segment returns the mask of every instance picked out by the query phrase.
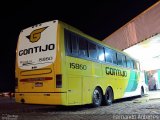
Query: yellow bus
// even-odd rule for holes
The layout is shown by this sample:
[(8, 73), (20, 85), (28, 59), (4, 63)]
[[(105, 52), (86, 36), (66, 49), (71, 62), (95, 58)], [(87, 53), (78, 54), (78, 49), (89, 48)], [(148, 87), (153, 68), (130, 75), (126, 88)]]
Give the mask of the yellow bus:
[(139, 63), (135, 60), (122, 52), (110, 47), (98, 40), (65, 23), (57, 20), (53, 20), (48, 22), (42, 23), (25, 29), (21, 31), (18, 42), (17, 42), (15, 75), (16, 77), (16, 90), (15, 96), (16, 102), (32, 104), (64, 105), (67, 106), (76, 105), (91, 104), (95, 107), (99, 107), (102, 103), (108, 105), (112, 104), (113, 100), (128, 97), (145, 94), (146, 90), (144, 75), (139, 68)]

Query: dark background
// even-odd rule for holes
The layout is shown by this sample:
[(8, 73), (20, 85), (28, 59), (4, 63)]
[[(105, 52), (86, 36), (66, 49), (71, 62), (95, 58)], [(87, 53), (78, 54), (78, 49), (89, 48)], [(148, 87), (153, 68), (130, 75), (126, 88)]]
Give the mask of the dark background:
[(0, 47), (0, 92), (10, 91), (14, 91), (15, 63), (15, 57), (16, 45), (20, 31), (25, 28), (39, 23), (57, 19), (67, 23), (79, 29), (85, 33), (94, 37), (100, 40), (102, 40), (118, 29), (148, 8), (159, 0), (100, 0), (87, 0), (83, 1), (83, 0), (79, 1), (75, 0), (58, 0), (58, 2), (55, 0), (23, 0), (19, 1), (15, 0), (11, 1), (7, 0), (0, 4), (0, 42), (1, 40)]

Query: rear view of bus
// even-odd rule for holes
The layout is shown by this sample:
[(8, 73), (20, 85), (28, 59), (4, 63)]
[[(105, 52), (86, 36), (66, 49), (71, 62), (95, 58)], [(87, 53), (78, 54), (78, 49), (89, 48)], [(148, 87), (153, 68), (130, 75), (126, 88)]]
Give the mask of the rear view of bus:
[(37, 104), (63, 104), (62, 98), (65, 97), (65, 92), (63, 96), (63, 92), (61, 91), (62, 81), (61, 82), (62, 77), (60, 73), (60, 61), (58, 57), (57, 46), (58, 42), (57, 37), (58, 21), (51, 21), (45, 23), (39, 24), (28, 28), (21, 31), (17, 45), (16, 58), (16, 84), (17, 82), (16, 89), (16, 102), (26, 103)]

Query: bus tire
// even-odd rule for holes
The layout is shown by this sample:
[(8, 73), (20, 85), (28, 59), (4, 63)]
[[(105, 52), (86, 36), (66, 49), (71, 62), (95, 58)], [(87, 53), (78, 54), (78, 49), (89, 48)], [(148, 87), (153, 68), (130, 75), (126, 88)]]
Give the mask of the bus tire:
[(101, 105), (102, 101), (102, 93), (100, 88), (98, 87), (96, 87), (93, 92), (92, 99), (92, 106), (95, 107), (99, 107)]
[(114, 98), (113, 93), (113, 91), (111, 87), (107, 87), (106, 92), (104, 96), (104, 104), (109, 106), (110, 105), (112, 104)]

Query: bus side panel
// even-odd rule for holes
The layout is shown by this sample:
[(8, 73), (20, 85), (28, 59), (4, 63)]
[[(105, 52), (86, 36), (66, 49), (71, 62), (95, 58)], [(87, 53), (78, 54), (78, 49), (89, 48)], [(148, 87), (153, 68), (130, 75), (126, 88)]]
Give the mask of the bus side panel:
[(58, 105), (66, 105), (66, 100), (65, 102), (66, 98), (66, 93), (17, 93), (15, 94), (16, 100), (16, 102), (22, 103), (37, 104), (43, 104)]
[(97, 79), (97, 78), (102, 77), (101, 64), (86, 60), (78, 58), (67, 56), (66, 57), (66, 67), (67, 71), (66, 74), (71, 77), (68, 77), (68, 91), (69, 89), (68, 96), (68, 100), (69, 104), (87, 104), (92, 102), (92, 98), (93, 90), (94, 90), (96, 86), (101, 85), (98, 83), (100, 83)]
[[(85, 93), (83, 93), (84, 86), (82, 85), (84, 85), (83, 81), (84, 83), (84, 78), (89, 75), (91, 75), (91, 62), (85, 60), (72, 57), (68, 56), (66, 56), (66, 76), (69, 76), (67, 77), (68, 91), (67, 89), (68, 95), (68, 104), (71, 105), (79, 105), (85, 103), (87, 103), (85, 102), (87, 101), (83, 102), (83, 97)], [(88, 96), (86, 96), (87, 98), (85, 99), (88, 99)]]
[(83, 92), (82, 90), (83, 94), (83, 104), (88, 104), (92, 102), (92, 98), (93, 90), (94, 89), (92, 83), (93, 85), (95, 81), (95, 77), (84, 77), (83, 80)]
[(81, 104), (82, 102), (82, 81), (81, 77), (76, 77), (78, 76), (72, 77), (74, 76), (69, 76), (68, 79), (68, 104)]
[(143, 78), (145, 77), (141, 77), (141, 75), (142, 73), (136, 70), (130, 70), (129, 74), (129, 78), (128, 81), (127, 86), (124, 92), (124, 96), (122, 97), (127, 97), (136, 96), (141, 94), (141, 86), (146, 87), (144, 86), (143, 85), (143, 80), (144, 82)]
[(85, 77), (80, 76), (82, 77), (72, 75), (71, 77), (71, 74), (68, 78), (68, 104), (71, 105), (75, 105), (88, 104), (92, 102), (92, 97), (93, 91), (95, 87), (94, 87), (96, 83), (96, 81), (94, 77), (87, 77), (83, 76)]
[(101, 83), (103, 87), (103, 91), (105, 92), (107, 87), (109, 86), (113, 89), (114, 95), (114, 99), (118, 99), (123, 97), (124, 96), (125, 90), (127, 86), (129, 78), (129, 74), (130, 74), (129, 70), (127, 70), (127, 69), (116, 66), (114, 66), (110, 64), (104, 64), (103, 63), (102, 68), (103, 73), (104, 81)]

